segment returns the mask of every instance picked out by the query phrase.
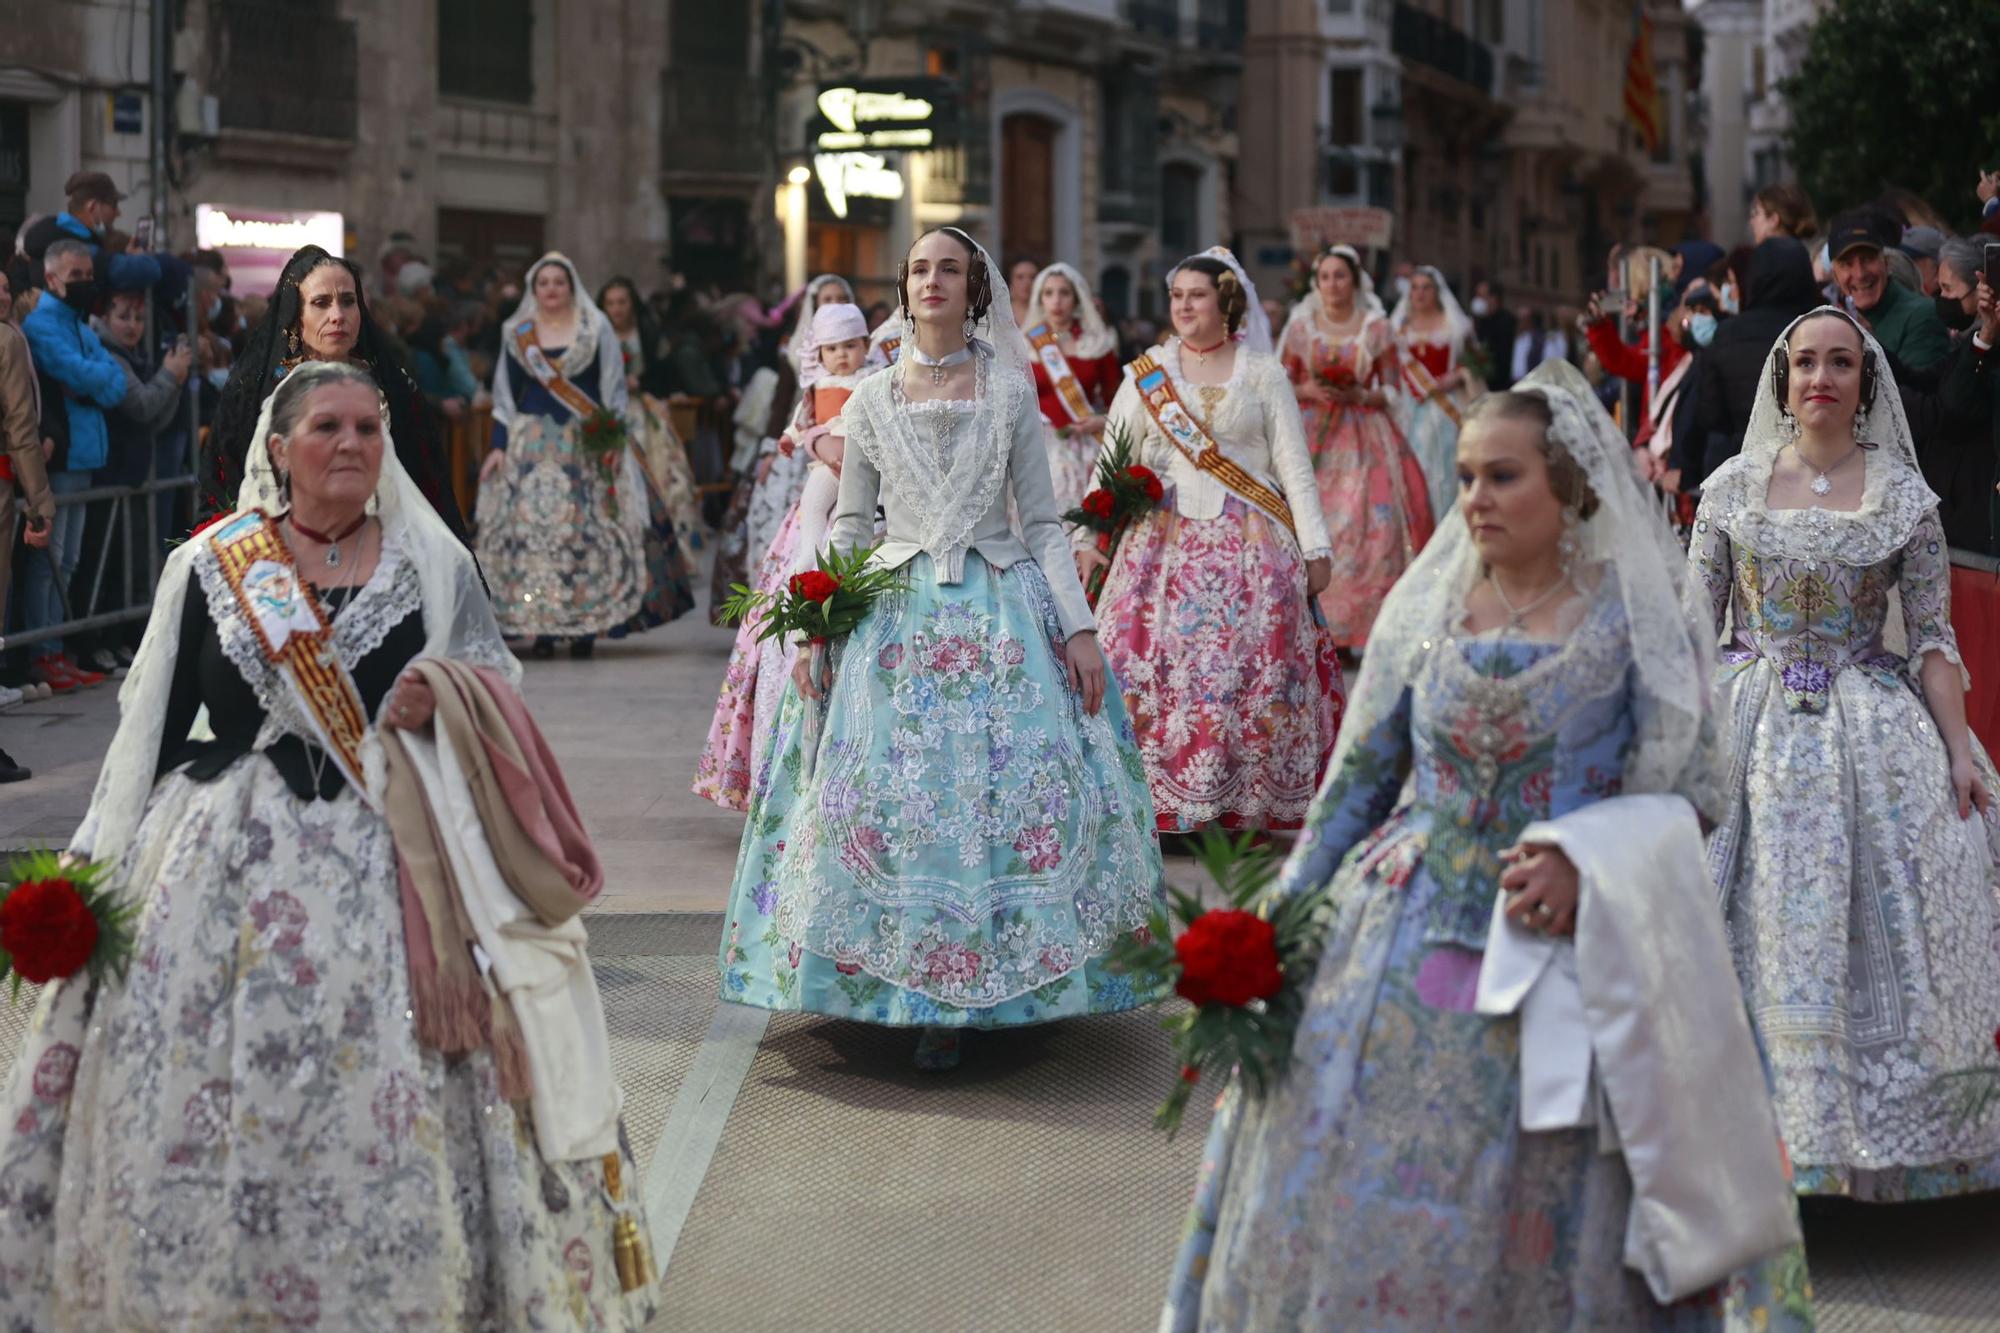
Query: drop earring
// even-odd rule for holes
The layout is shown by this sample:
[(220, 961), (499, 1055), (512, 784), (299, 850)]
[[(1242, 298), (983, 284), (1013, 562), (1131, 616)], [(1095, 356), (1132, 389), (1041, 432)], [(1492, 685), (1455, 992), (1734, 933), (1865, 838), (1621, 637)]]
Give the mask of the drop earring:
[(1788, 410), (1781, 410), (1778, 429), (1782, 442), (1787, 445), (1795, 444), (1799, 436), (1799, 423), (1796, 417)]
[(288, 331), (287, 338), (290, 355), (297, 358), (300, 354), (301, 347), (298, 330), (295, 328)]
[(1566, 579), (1570, 576), (1581, 552), (1581, 545), (1578, 529), (1581, 519), (1579, 509), (1573, 505), (1565, 505), (1562, 512), (1563, 532), (1558, 543), (1559, 561)]

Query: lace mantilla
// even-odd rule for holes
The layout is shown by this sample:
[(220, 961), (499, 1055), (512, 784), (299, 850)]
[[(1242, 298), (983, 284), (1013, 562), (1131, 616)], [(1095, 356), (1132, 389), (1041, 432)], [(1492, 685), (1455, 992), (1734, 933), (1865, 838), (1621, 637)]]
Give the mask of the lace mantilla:
[[(967, 546), (976, 527), (997, 500), (1007, 478), (1015, 425), (1033, 391), (1025, 378), (994, 377), (994, 352), (977, 340), (974, 397), (956, 405), (948, 400), (913, 401), (904, 394), (901, 369), (865, 380), (849, 400), (844, 415), (850, 419), (850, 443), (859, 447), (881, 475), (884, 483), (924, 516), (915, 539), (933, 559), (944, 563)], [(970, 401), (975, 418), (973, 430), (954, 447), (954, 424), (968, 409), (961, 403)]]
[[(285, 733), (316, 743), (314, 727), (300, 715), (290, 692), (281, 687), (276, 668), (265, 656), (255, 632), (243, 616), (234, 593), (223, 578), (212, 546), (197, 552), (194, 565), (222, 651), (256, 695), (267, 719), (258, 739), (260, 748)], [(351, 674), (362, 660), (381, 647), (391, 629), (422, 608), (422, 589), (415, 567), (404, 558), (399, 544), (393, 537), (386, 541), (375, 571), (333, 622), (335, 652), (343, 667)]]

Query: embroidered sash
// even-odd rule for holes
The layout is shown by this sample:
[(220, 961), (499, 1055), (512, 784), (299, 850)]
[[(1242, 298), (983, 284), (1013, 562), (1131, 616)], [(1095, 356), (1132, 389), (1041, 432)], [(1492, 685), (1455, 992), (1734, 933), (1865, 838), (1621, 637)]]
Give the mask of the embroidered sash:
[(1433, 399), (1455, 426), (1462, 426), (1462, 412), (1419, 357), (1412, 351), (1402, 361), (1404, 377), (1417, 401), (1421, 402)]
[(298, 575), (292, 554), (273, 524), (263, 513), (254, 511), (234, 519), (219, 531), (211, 544), (222, 577), (263, 652), (289, 690), (315, 740), (334, 761), (363, 800), (374, 805), (363, 776), (361, 745), (369, 722), (357, 687), (333, 650), (331, 626), (320, 603)]
[(1054, 387), (1072, 424), (1078, 424), (1093, 414), (1090, 404), (1060, 346), (1059, 339), (1045, 319), (1028, 330), (1025, 335), (1035, 351), (1041, 365)]
[(563, 374), (541, 347), (535, 322), (530, 320), (519, 323), (514, 330), (514, 342), (522, 363), (540, 384), (580, 420), (589, 417), (600, 405)]
[(1284, 497), (1229, 458), (1182, 403), (1165, 368), (1148, 352), (1131, 363), (1128, 367), (1150, 416), (1165, 436), (1195, 467), (1219, 481), (1227, 489), (1283, 525), (1296, 541), (1297, 534), (1290, 507)]

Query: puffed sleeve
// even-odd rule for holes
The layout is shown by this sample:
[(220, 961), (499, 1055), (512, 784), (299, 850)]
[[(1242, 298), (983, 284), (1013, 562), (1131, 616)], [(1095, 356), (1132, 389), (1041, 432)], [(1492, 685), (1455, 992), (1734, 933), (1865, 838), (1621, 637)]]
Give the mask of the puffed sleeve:
[(1928, 652), (1938, 652), (1959, 666), (1967, 688), (1971, 688), (1950, 618), (1950, 579), (1949, 556), (1945, 535), (1936, 508), (1930, 509), (1919, 522), (1902, 551), (1899, 589), (1908, 642), (1908, 659), (1914, 669)]
[(1720, 511), (1712, 490), (1703, 497), (1698, 508), (1690, 543), (1688, 580), (1685, 594), (1690, 615), (1703, 618), (1714, 627), (1718, 639), (1724, 626), (1733, 584), (1733, 552), (1727, 535), (1717, 520)]
[(1033, 391), (1022, 387), (1023, 408), (1015, 414), (1009, 465), (1010, 481), (1023, 541), (1051, 588), (1064, 637), (1097, 628), (1071, 556), (1070, 547), (1056, 503), (1040, 415), (1034, 407)]
[(1364, 737), (1348, 748), (1309, 808), (1304, 825), (1277, 883), (1276, 895), (1283, 898), (1314, 890), (1328, 882), (1350, 850), (1388, 817), (1400, 790), (1413, 752), (1410, 738), (1411, 696), (1406, 688), (1392, 710)]
[(1269, 373), (1259, 377), (1258, 388), (1262, 418), (1274, 469), (1291, 510), (1302, 555), (1308, 560), (1330, 556), (1330, 538), (1321, 506), (1314, 470), (1305, 438), (1302, 415), (1282, 372), (1274, 365)]

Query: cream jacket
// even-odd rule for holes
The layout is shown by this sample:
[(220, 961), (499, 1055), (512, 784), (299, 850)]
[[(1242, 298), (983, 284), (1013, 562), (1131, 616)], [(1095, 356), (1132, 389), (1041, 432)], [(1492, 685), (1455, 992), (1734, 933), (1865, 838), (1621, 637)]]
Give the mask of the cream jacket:
[[(1165, 367), (1185, 408), (1206, 428), (1228, 458), (1284, 496), (1290, 506), (1303, 558), (1329, 557), (1331, 546), (1297, 402), (1281, 364), (1275, 357), (1238, 346), (1234, 369), (1211, 419), (1207, 417), (1200, 389), (1188, 383), (1182, 374), (1179, 339), (1171, 339), (1151, 353)], [(1138, 461), (1161, 475), (1173, 487), (1176, 513), (1195, 520), (1220, 517), (1229, 491), (1221, 482), (1199, 469), (1168, 439), (1153, 420), (1128, 370), (1107, 414), (1111, 427), (1121, 427), (1133, 438)], [(1089, 533), (1081, 533), (1079, 545), (1093, 540)]]

